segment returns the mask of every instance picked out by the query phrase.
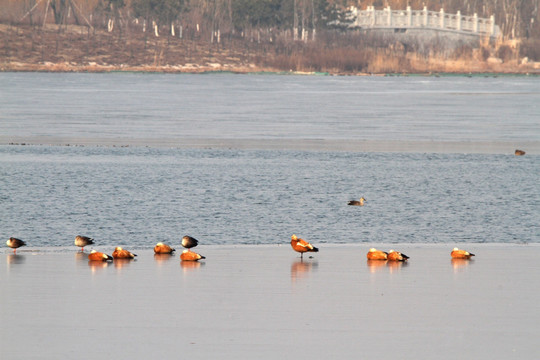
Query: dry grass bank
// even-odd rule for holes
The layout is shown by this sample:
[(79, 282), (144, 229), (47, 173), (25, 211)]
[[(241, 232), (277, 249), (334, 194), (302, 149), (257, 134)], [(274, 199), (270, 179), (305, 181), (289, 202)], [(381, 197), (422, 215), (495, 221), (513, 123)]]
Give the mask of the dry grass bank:
[(269, 71), (326, 72), (334, 74), (385, 73), (475, 72), (540, 73), (540, 63), (520, 60), (513, 49), (507, 46), (492, 49), (463, 47), (452, 51), (433, 51), (423, 53), (397, 42), (389, 43), (378, 43), (372, 39), (332, 33), (320, 37), (317, 41), (304, 43), (291, 41), (259, 42), (244, 38), (232, 37), (222, 38), (219, 44), (195, 37), (181, 39), (166, 35), (158, 37), (148, 33), (133, 32), (115, 33), (79, 26), (63, 26), (49, 25), (44, 27), (14, 26), (2, 24), (0, 28), (0, 71), (48, 71), (65, 72), (72, 71), (95, 72), (120, 71), (201, 72), (212, 71), (250, 72)]

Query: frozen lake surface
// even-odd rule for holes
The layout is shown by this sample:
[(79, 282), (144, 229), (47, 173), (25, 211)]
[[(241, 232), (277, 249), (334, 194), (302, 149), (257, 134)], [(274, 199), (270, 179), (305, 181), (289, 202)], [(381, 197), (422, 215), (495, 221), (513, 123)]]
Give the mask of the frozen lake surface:
[[(200, 75), (144, 74), (82, 74), (0, 73), (0, 143), (77, 144), (100, 144), (170, 146), (244, 146), (255, 148), (278, 146), (283, 149), (305, 148), (367, 151), (406, 150), (433, 152), (484, 152), (511, 153), (517, 147), (540, 155), (540, 81), (535, 77), (440, 77), (350, 77), (243, 75), (219, 74)], [(462, 147), (447, 146), (456, 142)]]
[[(231, 246), (200, 246), (194, 249), (207, 257), (205, 261), (193, 264), (181, 263), (178, 255), (156, 258), (151, 249), (139, 249), (137, 261), (90, 264), (85, 254), (69, 249), (21, 249), (16, 256), (8, 251), (0, 253), (0, 345), (3, 359), (92, 359), (99, 358), (284, 359), (312, 358), (445, 359), (537, 359), (540, 355), (537, 344), (539, 324), (538, 308), (540, 273), (539, 245), (462, 244), (477, 255), (475, 260), (451, 262), (449, 245), (376, 244), (382, 249), (396, 248), (411, 257), (407, 264), (368, 263), (365, 254), (370, 245), (317, 245), (321, 251), (302, 261), (289, 245)], [(101, 247), (110, 253), (113, 248)]]

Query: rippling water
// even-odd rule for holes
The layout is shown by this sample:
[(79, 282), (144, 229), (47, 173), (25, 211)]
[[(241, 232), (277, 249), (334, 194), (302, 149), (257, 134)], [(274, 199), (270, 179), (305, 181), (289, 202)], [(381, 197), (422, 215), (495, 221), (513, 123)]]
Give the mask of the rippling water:
[[(150, 246), (161, 240), (176, 243), (187, 233), (207, 244), (254, 244), (287, 243), (292, 232), (316, 243), (448, 243), (473, 242), (515, 243), (540, 242), (540, 186), (540, 157), (533, 152), (522, 157), (501, 154), (403, 153), (302, 151), (286, 145), (311, 139), (389, 141), (427, 141), (439, 144), (448, 141), (503, 143), (509, 141), (540, 143), (540, 83), (537, 78), (406, 78), (127, 74), (40, 74), (0, 73), (0, 140), (5, 144), (12, 138), (39, 144), (55, 137), (72, 144), (85, 139), (96, 144), (122, 144), (125, 139), (137, 139), (150, 147), (0, 146), (0, 228), (4, 237), (16, 236), (35, 246), (70, 246), (76, 234), (91, 236), (104, 245)], [(159, 146), (169, 139), (183, 140), (206, 139), (251, 140), (251, 149), (184, 149)], [(258, 140), (284, 143), (282, 150), (255, 150)], [(368, 200), (365, 207), (346, 206), (347, 201), (364, 196)]]
[[(70, 246), (76, 234), (92, 236), (102, 245), (150, 246), (159, 241), (178, 243), (182, 235), (191, 234), (206, 244), (244, 244), (287, 243), (293, 232), (316, 243), (365, 243), (390, 242), (413, 243), (447, 243), (476, 242), (513, 243), (539, 242), (540, 190), (538, 184), (540, 161), (539, 156), (372, 153), (154, 149), (144, 148), (10, 146), (0, 146), (0, 227), (4, 236), (17, 236), (36, 246)], [(347, 201), (362, 196), (368, 200), (364, 207), (347, 206)]]

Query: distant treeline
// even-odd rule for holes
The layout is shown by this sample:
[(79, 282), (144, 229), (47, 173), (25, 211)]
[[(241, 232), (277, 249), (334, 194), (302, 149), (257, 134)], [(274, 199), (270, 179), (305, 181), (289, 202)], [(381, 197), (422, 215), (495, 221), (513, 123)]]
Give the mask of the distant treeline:
[(425, 6), (430, 10), (437, 11), (444, 7), (445, 13), (455, 13), (460, 10), (463, 15), (471, 15), (477, 13), (479, 17), (488, 17), (494, 15), (505, 39), (540, 39), (540, 23), (539, 0), (361, 0), (357, 1), (339, 0), (0, 0), (0, 22), (13, 24), (28, 23), (35, 25), (42, 25), (46, 23), (65, 24), (74, 24), (92, 27), (107, 28), (111, 31), (126, 31), (134, 23), (147, 29), (178, 27), (182, 29), (194, 29), (208, 33), (213, 41), (217, 33), (241, 35), (254, 30), (267, 32), (288, 30), (294, 39), (315, 39), (313, 32), (326, 28), (331, 21), (345, 16), (347, 7), (352, 6), (362, 9), (372, 5), (379, 9), (389, 5), (394, 9), (405, 9), (407, 4), (417, 11)]

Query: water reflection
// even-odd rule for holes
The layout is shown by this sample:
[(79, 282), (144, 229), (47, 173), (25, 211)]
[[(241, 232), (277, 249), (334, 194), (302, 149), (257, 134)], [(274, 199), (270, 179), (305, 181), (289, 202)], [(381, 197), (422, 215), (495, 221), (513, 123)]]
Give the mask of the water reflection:
[(315, 268), (319, 265), (318, 264), (317, 262), (310, 261), (308, 260), (298, 259), (291, 264), (291, 279), (293, 282), (299, 279), (304, 277)]
[(7, 254), (6, 260), (8, 265), (10, 265), (21, 264), (25, 262), (25, 257), (24, 255), (14, 254)]

